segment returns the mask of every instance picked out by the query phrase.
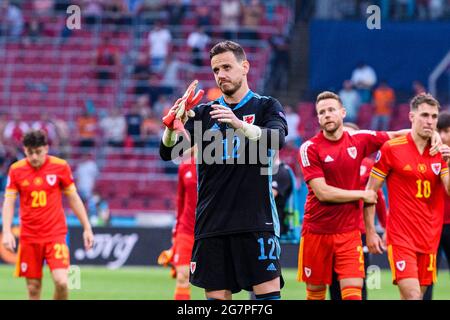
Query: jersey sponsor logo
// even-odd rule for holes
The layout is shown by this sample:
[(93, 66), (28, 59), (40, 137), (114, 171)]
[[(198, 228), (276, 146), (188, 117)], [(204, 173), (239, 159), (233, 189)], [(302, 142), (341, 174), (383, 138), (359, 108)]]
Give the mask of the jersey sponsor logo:
[(427, 170), (427, 166), (425, 164), (421, 163), (419, 163), (417, 167), (417, 170), (421, 173), (425, 173)]
[(34, 185), (39, 186), (43, 184), (43, 179), (40, 177), (36, 177), (33, 181), (33, 183)]
[(249, 124), (253, 124), (255, 121), (255, 114), (251, 114), (249, 115), (244, 115), (243, 117), (243, 121), (244, 121)]
[(412, 171), (412, 167), (408, 164), (404, 166), (403, 170), (406, 171)]
[(439, 175), (439, 174), (441, 170), (441, 163), (432, 163), (431, 168), (432, 166), (432, 171), (436, 174), (434, 175)]
[(307, 277), (309, 278), (310, 277), (312, 272), (310, 268), (306, 267), (304, 267), (304, 272), (306, 276)]
[(403, 259), (402, 261), (398, 261), (396, 262), (396, 266), (399, 271), (404, 271), (406, 266), (406, 263)]
[(375, 162), (376, 164), (380, 159), (382, 154), (381, 151), (378, 151), (376, 155)]
[(356, 147), (351, 147), (347, 148), (347, 151), (351, 158), (356, 159), (357, 155), (357, 151)]
[(335, 160), (330, 156), (328, 154), (324, 161), (326, 163), (332, 162)]
[(28, 268), (28, 267), (27, 263), (23, 262), (21, 264), (21, 270), (22, 272), (26, 272)]
[(196, 262), (190, 262), (190, 270), (192, 274), (195, 272), (196, 268)]
[(272, 262), (267, 268), (266, 270), (269, 271), (277, 271), (277, 270), (274, 264)]
[(55, 185), (56, 181), (56, 175), (54, 174), (50, 174), (52, 175), (47, 175), (46, 178), (47, 183), (51, 186)]
[(306, 141), (300, 148), (300, 155), (301, 161), (303, 166), (306, 167), (310, 166), (310, 164), (307, 152), (308, 152), (308, 147), (313, 144), (311, 141)]

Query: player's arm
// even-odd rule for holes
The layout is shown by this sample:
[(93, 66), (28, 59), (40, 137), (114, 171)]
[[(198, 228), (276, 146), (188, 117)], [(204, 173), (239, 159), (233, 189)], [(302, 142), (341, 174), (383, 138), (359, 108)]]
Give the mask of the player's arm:
[(65, 193), (70, 207), (77, 217), (81, 224), (84, 230), (83, 235), (85, 249), (88, 250), (92, 248), (94, 241), (94, 237), (90, 223), (88, 217), (86, 210), (82, 201), (75, 189)]
[(367, 203), (375, 204), (377, 200), (377, 196), (375, 191), (367, 190), (348, 190), (328, 185), (323, 177), (311, 179), (308, 183), (318, 200), (322, 202), (343, 203), (362, 200)]
[[(442, 140), (438, 132), (434, 131), (431, 141), (430, 155), (434, 155), (438, 153), (439, 152), (439, 148), (442, 144)], [(386, 132), (388, 135), (390, 139), (399, 138), (397, 137), (405, 136), (412, 130), (410, 129), (400, 129), (402, 130), (394, 131), (388, 131)]]
[[(384, 245), (382, 240), (379, 236), (376, 231), (374, 219), (375, 219), (376, 204), (364, 204), (364, 220), (366, 232), (366, 242), (370, 253), (377, 253), (381, 254), (385, 250)], [(367, 184), (366, 190), (371, 190), (376, 193), (381, 187), (384, 180), (375, 177), (371, 175)]]
[(16, 197), (12, 195), (7, 192), (4, 199), (2, 213), (2, 224), (3, 222), (2, 231), (2, 243), (7, 250), (14, 251), (16, 244), (15, 238), (11, 230), (12, 223), (14, 215), (14, 210)]

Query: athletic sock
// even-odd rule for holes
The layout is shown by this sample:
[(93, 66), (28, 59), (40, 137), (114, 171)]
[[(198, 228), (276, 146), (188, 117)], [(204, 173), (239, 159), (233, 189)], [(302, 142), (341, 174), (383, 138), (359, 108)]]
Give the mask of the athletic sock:
[(276, 292), (272, 292), (264, 294), (256, 295), (255, 293), (255, 299), (258, 300), (279, 300), (281, 299), (281, 295), (280, 291), (274, 291)]
[(349, 286), (341, 289), (341, 292), (342, 300), (362, 300), (362, 288), (360, 287), (355, 287)]
[(316, 290), (312, 290), (306, 289), (307, 295), (306, 299), (309, 300), (325, 300), (326, 296), (326, 288), (324, 289)]
[(190, 295), (190, 288), (180, 287), (176, 287), (175, 291), (174, 300), (190, 300), (191, 296)]

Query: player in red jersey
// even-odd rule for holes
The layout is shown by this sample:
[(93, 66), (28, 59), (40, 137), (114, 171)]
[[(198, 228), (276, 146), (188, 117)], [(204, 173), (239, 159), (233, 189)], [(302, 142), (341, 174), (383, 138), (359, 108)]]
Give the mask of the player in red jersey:
[[(394, 284), (398, 285), (402, 299), (422, 299), (422, 295), (430, 284), (436, 281), (436, 255), (443, 222), (444, 190), (450, 194), (450, 182), (447, 162), (450, 158), (450, 147), (444, 144), (439, 147), (440, 153), (433, 156), (429, 153), (431, 136), (435, 133), (439, 111), (439, 102), (428, 94), (421, 94), (411, 99), (409, 117), (412, 124), (412, 131), (405, 137), (401, 137), (385, 143), (377, 156), (377, 161), (372, 170), (367, 187), (368, 190), (378, 190), (386, 179), (390, 208), (390, 212), (386, 230), (386, 238), (388, 254)], [(366, 228), (367, 244), (371, 253), (382, 253), (386, 247), (374, 228), (374, 205), (366, 205), (364, 211)]]
[(305, 180), (308, 185), (308, 191), (299, 253), (298, 280), (306, 282), (307, 286), (307, 299), (325, 299), (327, 285), (331, 284), (333, 270), (337, 273), (343, 299), (361, 299), (361, 289), (364, 276), (364, 264), (363, 251), (359, 229), (359, 223), (361, 214), (360, 201), (367, 203), (376, 203), (376, 193), (372, 190), (360, 190), (359, 183), (360, 166), (363, 159), (380, 148), (382, 144), (390, 138), (407, 134), (408, 130), (403, 130), (396, 132), (379, 132), (363, 130), (350, 133), (343, 130), (343, 120), (345, 116), (345, 109), (339, 97), (331, 92), (323, 92), (316, 99), (316, 110), (322, 131), (314, 137), (303, 144), (300, 149), (300, 162)]
[(71, 208), (80, 221), (84, 229), (83, 237), (86, 250), (92, 248), (94, 236), (84, 206), (76, 190), (70, 167), (65, 160), (48, 155), (48, 143), (46, 135), (41, 131), (30, 131), (23, 137), (23, 143), (26, 159), (20, 160), (11, 165), (9, 171), (2, 214), (3, 222), (3, 236), (2, 243), (7, 249), (14, 251), (16, 244), (15, 239), (11, 231), (11, 227), (14, 211), (16, 197), (20, 196), (20, 222), (21, 226), (16, 275), (26, 278), (29, 298), (35, 300), (40, 298), (42, 283), (42, 267), (45, 260), (49, 266), (55, 287), (54, 299), (68, 299), (68, 270), (70, 262), (69, 252), (66, 243), (67, 228), (62, 201), (62, 193), (66, 195)]
[(179, 167), (178, 174), (177, 203), (177, 210), (176, 221), (172, 233), (172, 247), (168, 250), (163, 251), (157, 262), (162, 265), (167, 265), (171, 264), (174, 268), (174, 274), (176, 278), (176, 286), (174, 300), (190, 300), (191, 296), (189, 278), (189, 269), (194, 241), (194, 235), (195, 213), (197, 201), (197, 177), (195, 160), (196, 150), (195, 146), (188, 151), (190, 151), (188, 156), (184, 158)]

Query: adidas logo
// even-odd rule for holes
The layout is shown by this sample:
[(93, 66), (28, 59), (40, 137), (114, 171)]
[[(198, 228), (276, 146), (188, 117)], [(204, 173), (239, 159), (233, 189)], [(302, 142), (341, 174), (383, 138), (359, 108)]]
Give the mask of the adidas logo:
[(326, 163), (334, 161), (334, 159), (330, 156), (328, 154), (324, 161)]
[(266, 270), (269, 271), (277, 271), (277, 270), (274, 264), (272, 262), (267, 268)]
[(405, 171), (412, 171), (412, 167), (408, 164), (409, 165), (407, 165), (402, 169)]
[(26, 187), (30, 185), (31, 184), (27, 181), (29, 180), (24, 180), (21, 185), (22, 187)]

